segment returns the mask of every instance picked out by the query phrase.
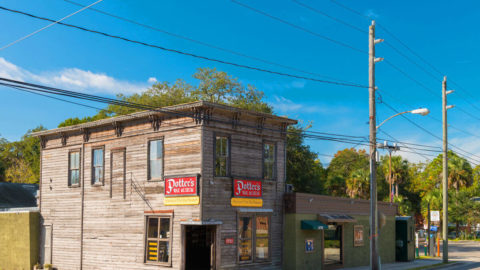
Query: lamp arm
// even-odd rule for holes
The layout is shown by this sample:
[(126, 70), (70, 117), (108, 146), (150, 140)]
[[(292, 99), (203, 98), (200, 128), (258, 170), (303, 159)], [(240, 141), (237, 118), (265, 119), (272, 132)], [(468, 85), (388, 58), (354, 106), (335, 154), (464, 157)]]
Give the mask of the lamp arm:
[(404, 111), (406, 112), (401, 112), (391, 116), (386, 119), (377, 126), (376, 127), (377, 130), (386, 122), (391, 119), (395, 117), (406, 113), (410, 113), (412, 111)]

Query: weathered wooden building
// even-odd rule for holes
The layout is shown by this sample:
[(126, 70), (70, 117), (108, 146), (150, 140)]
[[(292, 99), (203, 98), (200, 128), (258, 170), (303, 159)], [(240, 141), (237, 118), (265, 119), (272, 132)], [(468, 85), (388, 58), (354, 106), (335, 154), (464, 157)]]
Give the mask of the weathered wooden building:
[(199, 101), (82, 124), (35, 133), (42, 141), (41, 159), (40, 210), (42, 220), (41, 263), (51, 263), (59, 269), (231, 269), (277, 269), (282, 267), (283, 213), (283, 202), (285, 175), (285, 144), (286, 128), (295, 120)]

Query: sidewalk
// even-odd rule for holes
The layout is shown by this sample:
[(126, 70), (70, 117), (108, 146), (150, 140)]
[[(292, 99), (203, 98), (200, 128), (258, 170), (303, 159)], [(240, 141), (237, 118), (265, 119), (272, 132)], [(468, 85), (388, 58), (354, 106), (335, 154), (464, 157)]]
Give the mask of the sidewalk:
[[(410, 269), (420, 267), (432, 265), (437, 264), (442, 262), (441, 257), (440, 258), (422, 259), (417, 259), (410, 262), (399, 262), (386, 264), (382, 264), (381, 269), (396, 270)], [(362, 267), (346, 268), (344, 269), (353, 270), (370, 270), (369, 266), (364, 266)]]

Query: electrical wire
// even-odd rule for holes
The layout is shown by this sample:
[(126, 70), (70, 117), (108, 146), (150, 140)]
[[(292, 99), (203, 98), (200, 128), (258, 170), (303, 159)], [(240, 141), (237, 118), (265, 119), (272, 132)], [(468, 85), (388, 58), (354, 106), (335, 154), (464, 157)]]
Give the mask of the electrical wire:
[[(138, 109), (169, 114), (176, 116), (190, 117), (199, 120), (199, 116), (193, 114), (176, 111), (165, 108), (157, 108), (153, 106), (118, 100), (87, 94), (50, 87), (3, 78), (0, 77), (0, 85), (13, 88), (19, 90), (33, 91), (46, 94), (50, 94), (61, 95), (73, 98), (92, 101)], [(365, 137), (313, 131), (304, 131), (300, 132), (296, 131), (288, 131), (284, 133), (299, 135), (309, 139), (324, 140), (367, 146), (371, 145)], [(426, 146), (418, 144), (416, 144), (421, 147), (410, 147), (413, 149), (426, 152), (439, 152), (430, 148), (433, 146)], [(95, 107), (65, 100), (63, 99), (55, 98), (55, 99), (99, 110), (103, 109)], [(232, 121), (227, 121), (214, 117), (210, 117), (211, 121), (215, 121), (225, 124), (232, 124)], [(262, 129), (278, 132), (285, 132), (279, 130), (262, 127)], [(237, 124), (246, 127), (259, 129), (258, 127), (244, 124)], [(104, 109), (104, 111), (110, 112), (108, 110)], [(54, 98), (50, 96), (46, 95), (49, 97)]]
[[(253, 70), (265, 73), (287, 77), (311, 81), (328, 84), (360, 88), (368, 88), (368, 86), (354, 83), (349, 83), (320, 79), (299, 75), (276, 71), (254, 66), (247, 65), (209, 57), (183, 51), (177, 49), (167, 48), (162, 46), (135, 40), (120, 36), (94, 30), (83, 27), (61, 22), (57, 24), (64, 26), (84, 31), (101, 35), (107, 37), (121, 40), (127, 42), (145, 46), (183, 55), (218, 63), (232, 66), (245, 69)], [(34, 15), (33, 14), (0, 6), (0, 9), (6, 11), (24, 15), (32, 18), (54, 22), (54, 20), (47, 18)]]
[[(198, 40), (193, 38), (167, 31), (158, 27), (153, 26), (143, 23), (98, 9), (90, 8), (89, 11), (92, 11), (135, 25), (158, 32), (177, 38), (181, 39), (207, 47), (215, 49), (221, 51), (225, 52), (248, 59), (253, 60), (275, 66), (319, 77), (324, 78), (331, 80), (355, 84), (355, 83), (348, 81), (332, 77), (309, 71), (295, 67), (286, 65), (254, 56), (248, 55), (247, 54), (213, 44)], [(66, 2), (74, 5), (83, 7), (85, 5), (69, 0), (62, 0)]]
[(235, 0), (230, 1), (234, 3), (250, 10), (267, 17), (280, 22), (284, 24), (315, 36), (331, 42), (336, 44), (353, 50), (361, 53), (368, 54), (368, 51), (363, 50), (350, 45), (344, 42), (340, 41), (334, 39), (319, 33), (315, 32), (303, 27), (290, 22), (275, 16), (258, 9), (254, 8), (250, 6)]
[(79, 10), (64, 17), (59, 20), (55, 21), (50, 24), (35, 31), (12, 42), (0, 48), (0, 52), (1, 51), (7, 48), (24, 40), (48, 28), (72, 16), (83, 11), (84, 10), (89, 8), (99, 3), (104, 0), (99, 0), (89, 5), (84, 7)]

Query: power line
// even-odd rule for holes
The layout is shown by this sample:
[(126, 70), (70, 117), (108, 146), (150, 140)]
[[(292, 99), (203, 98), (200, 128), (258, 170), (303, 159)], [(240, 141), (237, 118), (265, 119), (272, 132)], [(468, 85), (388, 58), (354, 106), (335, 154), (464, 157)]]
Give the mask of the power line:
[[(352, 82), (335, 78), (330, 76), (323, 75), (318, 73), (309, 71), (295, 67), (286, 65), (254, 56), (248, 55), (247, 54), (213, 44), (198, 40), (193, 38), (167, 31), (158, 27), (153, 26), (143, 23), (127, 18), (98, 9), (90, 8), (89, 11), (93, 11), (128, 23), (135, 25), (158, 32), (177, 38), (181, 39), (207, 47), (211, 48), (225, 52), (248, 59), (249, 59), (275, 66), (316, 76), (321, 78), (353, 84), (357, 84)], [(74, 5), (83, 7), (85, 5), (69, 0), (62, 0), (66, 2)]]
[[(309, 77), (287, 73), (284, 72), (274, 71), (263, 68), (248, 65), (240, 64), (215, 58), (208, 57), (199, 55), (192, 53), (169, 48), (153, 44), (140, 41), (134, 40), (128, 38), (94, 30), (83, 27), (65, 23), (61, 22), (57, 24), (69, 27), (84, 31), (101, 35), (108, 37), (117, 39), (136, 44), (158, 49), (174, 53), (214, 62), (237, 67), (281, 76), (312, 81), (316, 82), (329, 84), (342, 86), (346, 86), (360, 88), (369, 88), (366, 86), (354, 83), (347, 83), (336, 81), (326, 80)], [(54, 22), (54, 20), (47, 18), (38, 16), (28, 13), (0, 6), (0, 9), (11, 12), (28, 16), (37, 19), (43, 20), (50, 21)]]
[[(296, 4), (301, 6), (312, 11), (330, 19), (344, 25), (364, 34), (368, 34), (368, 31), (365, 30), (358, 27), (354, 25), (344, 21), (336, 17), (332, 16), (327, 13), (315, 8), (308, 5), (302, 2), (296, 0), (292, 0), (292, 2), (296, 3)], [(69, 0), (64, 0), (67, 1)]]
[(89, 5), (84, 7), (79, 10), (64, 17), (59, 20), (55, 21), (50, 24), (35, 31), (12, 42), (0, 48), (0, 51), (5, 49), (28, 38), (52, 26), (76, 14), (92, 6), (97, 4), (104, 0), (99, 0)]
[(292, 23), (280, 18), (260, 10), (252, 7), (243, 3), (239, 2), (235, 0), (230, 1), (250, 10), (267, 17), (280, 22), (289, 26), (305, 32), (317, 37), (318, 37), (336, 44), (353, 50), (361, 53), (368, 54), (368, 52), (364, 50), (354, 47), (346, 43), (334, 39), (319, 33), (310, 30), (298, 25)]
[[(444, 73), (437, 68), (418, 53), (411, 48), (391, 31), (389, 30), (381, 24), (377, 23), (377, 26), (399, 43), (415, 56), (428, 66), (438, 74), (443, 77)], [(385, 44), (393, 49), (402, 56), (406, 59), (411, 62), (433, 78), (437, 81), (437, 77), (422, 67), (416, 62), (389, 43), (387, 41)], [(357, 15), (366, 19), (370, 20), (370, 18), (347, 6), (342, 4), (335, 0), (330, 0), (335, 4), (340, 7)], [(462, 87), (457, 83), (450, 79), (450, 82), (455, 85), (466, 93), (471, 98), (476, 99), (471, 93)], [(466, 98), (463, 97), (461, 98), (474, 108), (480, 111), (480, 107), (479, 107)], [(471, 117), (473, 115), (463, 112), (469, 116)]]
[[(159, 112), (198, 119), (198, 117), (188, 113), (184, 113), (165, 108), (158, 108), (148, 105), (113, 99), (87, 94), (40, 85), (13, 80), (0, 77), (0, 85), (13, 88), (19, 90), (30, 92), (39, 92), (49, 94), (61, 95), (73, 98), (92, 101), (144, 110)], [(296, 131), (287, 131), (288, 134), (300, 135), (306, 138), (320, 140), (324, 140), (368, 146), (370, 141), (361, 136), (347, 135), (314, 131), (304, 131), (300, 132)], [(40, 95), (66, 102), (99, 110), (110, 111), (106, 109), (101, 109), (96, 107), (78, 103), (58, 98), (43, 94)], [(438, 152), (437, 150), (429, 149), (434, 146), (415, 144), (423, 148), (413, 147), (410, 148), (421, 151), (430, 152)], [(220, 122), (226, 124), (230, 124), (233, 122), (211, 117), (212, 121)], [(262, 129), (275, 131), (278, 132), (284, 132), (275, 129), (271, 129), (263, 127)], [(253, 128), (259, 128), (244, 124), (238, 124)]]
[[(422, 130), (433, 137), (441, 141), (443, 141), (444, 140), (440, 137), (436, 135), (410, 119), (403, 114), (399, 115), (401, 116), (414, 125), (418, 128)], [(448, 145), (452, 147), (453, 148), (457, 149), (462, 152), (466, 153), (477, 158), (480, 158), (480, 157), (474, 154), (460, 148), (450, 143)], [(399, 111), (395, 109), (395, 108), (384, 102), (382, 103), (384, 104), (392, 110), (397, 113), (399, 113)], [(472, 158), (471, 159), (476, 161), (474, 162), (480, 163), (480, 161), (479, 161)]]

